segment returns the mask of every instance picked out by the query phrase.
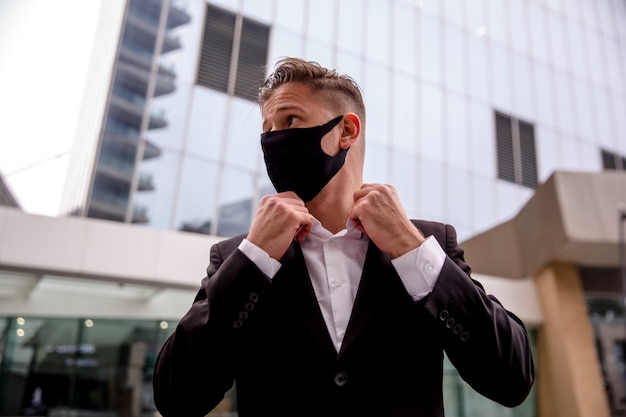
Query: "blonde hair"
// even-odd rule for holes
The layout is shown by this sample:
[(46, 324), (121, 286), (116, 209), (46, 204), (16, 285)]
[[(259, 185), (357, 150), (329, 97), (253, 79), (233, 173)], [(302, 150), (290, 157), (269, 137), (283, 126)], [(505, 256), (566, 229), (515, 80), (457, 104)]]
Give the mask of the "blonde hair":
[(314, 93), (319, 95), (329, 105), (333, 106), (333, 110), (342, 111), (346, 109), (357, 114), (361, 120), (363, 127), (365, 123), (366, 111), (360, 87), (353, 78), (344, 74), (339, 74), (335, 69), (327, 69), (316, 62), (288, 57), (280, 60), (276, 63), (273, 71), (259, 89), (258, 102), (262, 108), (265, 103), (280, 86), (290, 82), (299, 82), (308, 85)]

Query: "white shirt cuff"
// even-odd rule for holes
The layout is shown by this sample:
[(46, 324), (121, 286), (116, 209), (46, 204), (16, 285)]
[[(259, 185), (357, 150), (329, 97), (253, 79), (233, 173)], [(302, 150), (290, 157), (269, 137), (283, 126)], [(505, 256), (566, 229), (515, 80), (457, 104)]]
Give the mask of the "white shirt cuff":
[(402, 281), (407, 291), (414, 301), (419, 301), (431, 292), (435, 285), (442, 269), (446, 257), (445, 253), (433, 236), (429, 236), (420, 246), (392, 260), (392, 264)]
[(282, 265), (279, 261), (270, 257), (266, 252), (246, 239), (244, 239), (237, 248), (245, 255), (271, 280), (278, 271)]

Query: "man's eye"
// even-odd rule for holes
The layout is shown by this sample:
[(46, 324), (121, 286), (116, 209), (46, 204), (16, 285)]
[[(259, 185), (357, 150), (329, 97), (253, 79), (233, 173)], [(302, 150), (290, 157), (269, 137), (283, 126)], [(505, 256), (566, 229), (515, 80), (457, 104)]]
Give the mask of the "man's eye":
[(293, 125), (298, 119), (297, 117), (293, 116), (289, 116), (287, 119), (287, 126), (289, 127)]

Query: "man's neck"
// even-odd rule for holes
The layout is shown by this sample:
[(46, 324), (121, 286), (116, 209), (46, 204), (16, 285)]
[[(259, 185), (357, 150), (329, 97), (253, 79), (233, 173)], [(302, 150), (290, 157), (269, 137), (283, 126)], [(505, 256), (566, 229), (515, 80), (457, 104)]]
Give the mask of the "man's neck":
[(358, 187), (342, 187), (342, 189), (337, 189), (334, 187), (328, 187), (323, 190), (315, 199), (306, 204), (309, 211), (315, 218), (319, 220), (323, 227), (334, 234), (345, 229), (349, 214), (354, 204), (353, 197), (354, 191), (358, 190)]

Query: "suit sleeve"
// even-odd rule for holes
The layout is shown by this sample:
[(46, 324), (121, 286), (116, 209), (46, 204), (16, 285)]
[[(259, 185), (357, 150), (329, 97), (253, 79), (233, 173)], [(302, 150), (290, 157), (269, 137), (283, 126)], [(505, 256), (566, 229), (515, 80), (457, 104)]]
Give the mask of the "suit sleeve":
[(442, 338), (444, 348), (450, 360), (457, 369), (462, 378), (481, 394), (505, 406), (514, 407), (522, 403), (530, 391), (534, 378), (534, 367), (530, 344), (526, 330), (521, 320), (512, 313), (507, 311), (495, 297), (486, 294), (481, 284), (471, 278), (471, 270), (464, 260), (464, 251), (457, 245), (455, 229), (451, 226), (446, 224), (444, 238), (445, 250), (448, 256), (433, 291), (425, 302), (425, 306), (436, 322)]
[(218, 404), (232, 385), (236, 374), (236, 349), (245, 336), (247, 327), (270, 282), (246, 256), (235, 248), (236, 243), (227, 244), (225, 250), (228, 256), (224, 259), (221, 244), (214, 245), (211, 249), (210, 264), (200, 289), (190, 309), (179, 322), (176, 329), (163, 346), (156, 360), (153, 382), (155, 403), (160, 413), (165, 417), (179, 416), (194, 417), (204, 416)]

